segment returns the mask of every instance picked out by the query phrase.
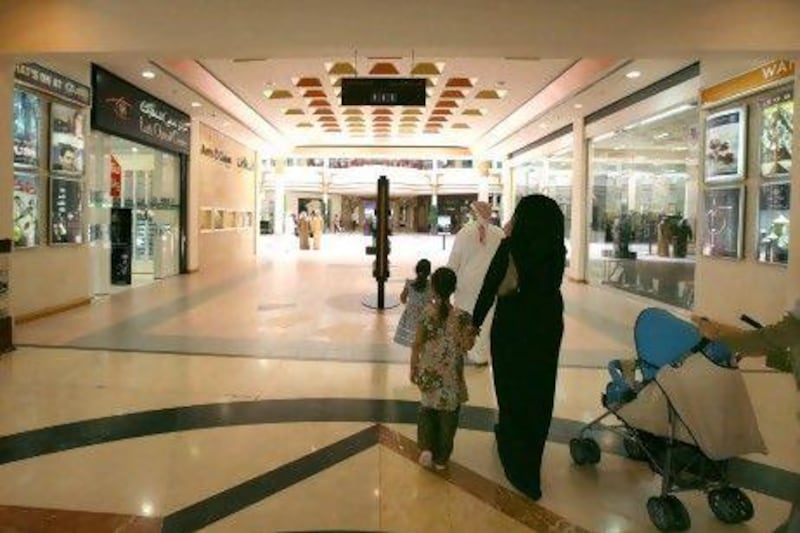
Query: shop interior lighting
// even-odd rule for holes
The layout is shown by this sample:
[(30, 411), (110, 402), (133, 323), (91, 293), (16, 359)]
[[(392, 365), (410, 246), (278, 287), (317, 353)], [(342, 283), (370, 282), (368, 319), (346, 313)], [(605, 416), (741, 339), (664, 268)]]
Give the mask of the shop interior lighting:
[(580, 109), (583, 108), (583, 104), (579, 103), (576, 103), (572, 106), (576, 109)]
[(157, 76), (156, 75), (153, 71), (147, 70), (146, 70), (142, 72), (142, 77), (143, 77), (147, 79), (153, 79)]
[(598, 136), (592, 139), (595, 142), (601, 142), (601, 141), (609, 139), (615, 136), (617, 132), (613, 131), (606, 133)]
[(627, 73), (626, 72), (626, 77), (629, 79), (635, 79), (640, 77), (641, 76), (641, 72), (636, 70), (634, 70)]
[(653, 123), (677, 114), (695, 107), (693, 104), (685, 104), (652, 116), (639, 122), (637, 125), (644, 125)]
[(667, 132), (663, 132), (653, 136), (654, 140), (659, 140), (664, 139), (670, 136), (671, 135)]

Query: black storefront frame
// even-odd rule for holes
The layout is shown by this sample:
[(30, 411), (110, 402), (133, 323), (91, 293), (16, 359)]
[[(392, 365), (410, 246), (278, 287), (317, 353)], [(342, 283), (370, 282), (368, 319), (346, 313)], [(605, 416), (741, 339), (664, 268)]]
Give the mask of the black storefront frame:
[[(180, 197), (179, 218), (179, 274), (188, 274), (188, 203), (189, 189), (188, 184), (189, 154), (168, 148), (161, 144), (150, 142), (143, 138), (134, 136), (113, 128), (108, 128), (98, 124), (97, 115), (100, 109), (95, 105), (91, 105), (90, 122), (91, 129), (116, 137), (147, 146), (161, 152), (176, 156), (179, 160), (179, 193)], [(130, 86), (147, 95), (153, 100), (169, 108), (175, 109), (168, 104), (134, 85), (124, 80), (107, 70), (93, 63), (91, 69), (92, 98), (96, 98), (97, 92), (95, 82), (97, 73), (104, 73), (118, 78)]]

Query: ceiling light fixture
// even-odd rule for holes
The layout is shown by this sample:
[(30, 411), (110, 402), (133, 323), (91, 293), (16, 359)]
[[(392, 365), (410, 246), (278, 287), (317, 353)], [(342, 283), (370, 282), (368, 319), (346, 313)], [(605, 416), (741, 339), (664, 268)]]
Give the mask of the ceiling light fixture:
[(655, 141), (656, 140), (660, 140), (668, 137), (671, 135), (667, 132), (663, 132), (658, 134), (653, 137)]
[(538, 126), (542, 129), (546, 129), (549, 128), (549, 124), (545, 123), (542, 123)]
[(134, 146), (134, 147), (131, 148), (131, 152), (133, 153), (137, 153), (138, 152), (138, 148)]
[(630, 79), (635, 79), (640, 77), (641, 76), (641, 72), (636, 70), (634, 70), (627, 73), (626, 72), (626, 77)]
[(142, 72), (142, 77), (143, 77), (147, 79), (153, 79), (157, 76), (156, 75), (153, 71), (147, 70), (146, 70)]
[(580, 109), (583, 108), (583, 104), (579, 103), (576, 103), (572, 106), (576, 109)]
[(191, 102), (191, 107), (194, 108), (198, 108), (202, 106), (202, 104), (198, 102), (194, 101), (196, 102)]

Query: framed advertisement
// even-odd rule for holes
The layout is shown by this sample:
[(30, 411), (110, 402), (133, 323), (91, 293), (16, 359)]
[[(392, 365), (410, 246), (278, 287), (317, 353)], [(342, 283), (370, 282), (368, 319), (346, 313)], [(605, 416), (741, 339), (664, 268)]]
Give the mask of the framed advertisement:
[(40, 196), (39, 177), (35, 174), (15, 173), (14, 177), (13, 200), (13, 242), (15, 248), (30, 248), (40, 245), (40, 232), (39, 228), (40, 218)]
[(706, 120), (705, 143), (705, 183), (712, 183), (741, 180), (745, 175), (746, 133), (746, 107), (742, 106), (709, 115)]
[(40, 98), (33, 94), (16, 89), (13, 93), (13, 157), (14, 165), (19, 167), (38, 168), (40, 163), (40, 125), (41, 115)]
[(217, 230), (224, 229), (225, 223), (224, 210), (220, 209), (213, 209), (213, 229)]
[(762, 184), (759, 189), (758, 234), (758, 242), (756, 243), (757, 257), (758, 261), (774, 264), (788, 264), (789, 248), (790, 198), (791, 186), (789, 181), (779, 182)]
[(50, 245), (81, 244), (83, 241), (83, 226), (82, 183), (78, 180), (55, 177), (50, 178)]
[(709, 257), (737, 259), (742, 258), (742, 244), (744, 205), (744, 186), (733, 186), (735, 187), (707, 188), (704, 193), (704, 212), (702, 218), (703, 230), (702, 255)]
[(84, 164), (84, 116), (81, 110), (55, 103), (51, 103), (51, 127), (50, 144), (51, 148), (50, 163), (51, 170), (62, 174), (79, 175), (83, 174)]
[(760, 102), (761, 116), (760, 149), (760, 163), (761, 175), (765, 178), (786, 178), (790, 175), (792, 162), (793, 124), (793, 90), (787, 90), (781, 93)]

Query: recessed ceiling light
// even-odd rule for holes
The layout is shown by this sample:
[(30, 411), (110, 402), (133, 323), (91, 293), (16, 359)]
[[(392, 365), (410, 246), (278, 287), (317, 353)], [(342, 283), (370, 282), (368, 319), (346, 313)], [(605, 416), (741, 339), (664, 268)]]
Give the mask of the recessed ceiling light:
[(576, 109), (580, 109), (583, 108), (583, 104), (579, 103), (575, 103), (573, 107)]
[(191, 102), (191, 107), (194, 108), (198, 108), (202, 106), (202, 104), (198, 102)]
[(138, 148), (136, 147), (132, 147), (131, 150), (131, 152), (136, 153), (138, 152)]
[(638, 78), (641, 76), (641, 72), (639, 71), (634, 70), (627, 73), (626, 72), (626, 77), (630, 79), (633, 79)]
[(542, 129), (547, 129), (549, 126), (549, 124), (545, 123), (543, 123), (538, 126)]
[(156, 75), (153, 71), (147, 70), (146, 70), (142, 72), (142, 77), (143, 77), (147, 79), (152, 79), (156, 77)]
[(658, 140), (666, 138), (670, 136), (671, 135), (667, 132), (663, 132), (658, 134), (653, 137), (655, 139), (653, 140)]

